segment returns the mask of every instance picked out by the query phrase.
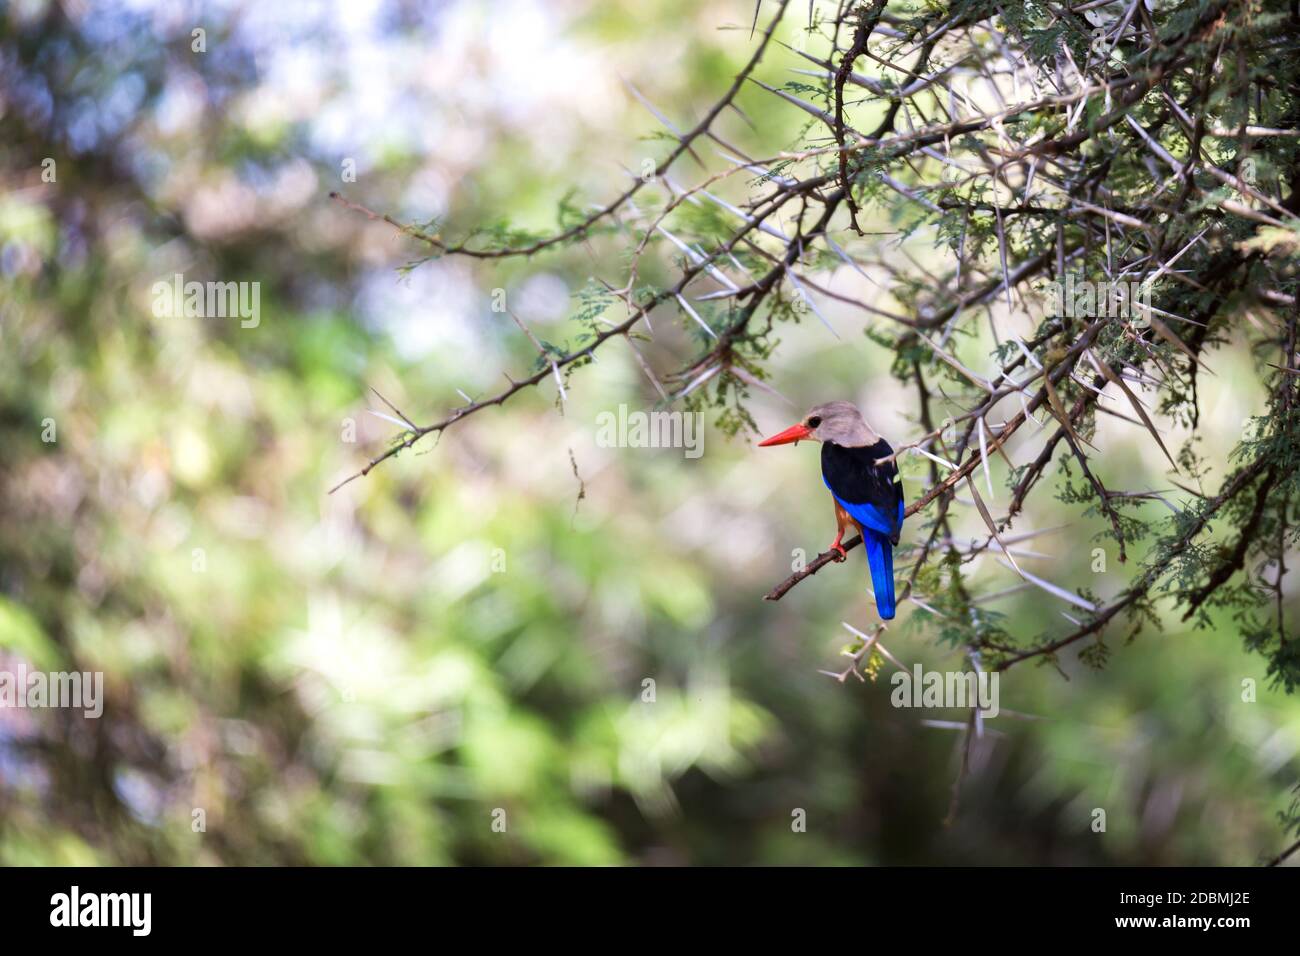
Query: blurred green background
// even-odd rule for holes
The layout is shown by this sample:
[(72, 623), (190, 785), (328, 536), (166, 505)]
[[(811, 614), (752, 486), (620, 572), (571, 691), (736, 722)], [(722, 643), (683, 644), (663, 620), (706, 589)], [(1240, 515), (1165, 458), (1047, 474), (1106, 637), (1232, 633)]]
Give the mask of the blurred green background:
[[(1253, 864), (1289, 843), (1279, 822), (1300, 772), (1300, 701), (1272, 689), (1227, 616), (1213, 632), (1187, 632), (1172, 618), (1128, 644), (1123, 626), (1107, 634), (1108, 667), (1018, 665), (1001, 678), (1001, 716), (987, 723), (951, 825), (945, 825), (961, 753), (960, 713), (893, 709), (888, 680), (834, 682), (848, 631), (873, 624), (861, 554), (805, 582), (776, 605), (760, 598), (790, 571), (795, 549), (818, 553), (835, 532), (812, 446), (761, 450), (706, 423), (704, 454), (597, 445), (600, 412), (652, 408), (657, 394), (622, 342), (573, 377), (562, 408), (549, 381), (424, 443), (330, 496), (325, 492), (397, 434), (369, 385), (423, 424), (532, 370), (533, 347), (490, 302), (497, 288), (543, 340), (564, 343), (590, 276), (624, 280), (628, 239), (615, 233), (530, 260), (423, 262), (418, 244), (327, 199), (331, 190), (405, 221), (431, 222), (454, 238), (499, 222), (545, 233), (572, 210), (607, 201), (672, 144), (622, 83), (630, 81), (682, 128), (695, 123), (750, 54), (750, 1), (532, 0), (273, 4), (17, 1), (0, 9), (0, 666), (105, 672), (106, 712), (0, 709), (0, 864), (338, 864)], [(765, 433), (786, 427), (814, 402), (849, 397), (896, 444), (918, 434), (912, 394), (887, 376), (891, 357), (864, 336), (864, 315), (821, 301), (842, 342), (813, 319), (782, 329), (771, 381), (793, 404), (763, 392), (749, 406)], [(1094, 572), (1094, 521), (1043, 486), (1014, 529), (1050, 529), (1021, 563), (1062, 586), (1113, 596), (1129, 574), (1114, 558)], [(1213, 354), (1199, 436), (1202, 450), (1225, 456), (1264, 397), (1241, 347)], [(261, 322), (153, 316), (151, 286), (180, 271), (188, 280), (260, 282)], [(754, 86), (722, 127), (755, 156), (798, 144), (803, 115)], [(1098, 431), (1107, 485), (1169, 488), (1144, 431), (1107, 418)], [(905, 664), (958, 669), (962, 661), (906, 603), (884, 641)], [(992, 603), (1013, 635), (1069, 628), (1068, 605), (1035, 588)], [(655, 369), (678, 369), (698, 348), (688, 322), (664, 310), (643, 353)], [(759, 74), (773, 86), (795, 79), (795, 54), (776, 47)], [(1018, 583), (1011, 570), (982, 557), (976, 580), (989, 593)], [(933, 237), (915, 236), (896, 254), (934, 260)], [(777, 37), (799, 44), (805, 10), (794, 10)], [(923, 461), (904, 463), (909, 499), (923, 489)], [(649, 282), (672, 274), (670, 254), (644, 263)], [(1025, 433), (1009, 449), (1019, 463), (1039, 446)], [(995, 502), (1006, 503), (1005, 464), (995, 463)], [(670, 175), (693, 182), (703, 174), (685, 158)], [(983, 527), (973, 509), (958, 507), (972, 537)]]

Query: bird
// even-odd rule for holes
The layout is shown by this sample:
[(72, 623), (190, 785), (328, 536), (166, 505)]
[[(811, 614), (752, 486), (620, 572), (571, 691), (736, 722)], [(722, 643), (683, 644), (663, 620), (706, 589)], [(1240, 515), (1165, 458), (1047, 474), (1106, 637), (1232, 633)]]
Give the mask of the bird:
[(830, 550), (837, 552), (836, 562), (846, 560), (847, 554), (841, 543), (846, 528), (851, 521), (860, 531), (866, 552), (877, 610), (882, 620), (894, 619), (896, 610), (892, 549), (899, 544), (905, 509), (904, 494), (891, 445), (869, 425), (857, 407), (848, 401), (834, 401), (814, 406), (799, 423), (759, 442), (760, 448), (808, 440), (821, 442), (822, 477), (833, 498), (838, 531)]

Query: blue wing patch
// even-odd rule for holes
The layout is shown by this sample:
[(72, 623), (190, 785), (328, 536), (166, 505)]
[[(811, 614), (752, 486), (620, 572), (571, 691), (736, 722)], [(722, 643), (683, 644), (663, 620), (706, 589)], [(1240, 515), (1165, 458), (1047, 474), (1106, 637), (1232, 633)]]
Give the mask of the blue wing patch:
[(832, 492), (833, 496), (838, 504), (857, 521), (865, 527), (887, 536), (893, 536), (901, 526), (903, 518), (904, 507), (900, 497), (896, 519), (892, 520), (881, 512), (876, 506), (868, 503), (850, 503), (842, 500)]
[(896, 515), (896, 522), (889, 521), (876, 506), (868, 503), (848, 503), (832, 493), (836, 502), (853, 518), (862, 525), (864, 532), (864, 549), (867, 557), (877, 609), (882, 619), (888, 620), (895, 618), (896, 606), (892, 547), (890, 539), (902, 525), (905, 507), (900, 494)]

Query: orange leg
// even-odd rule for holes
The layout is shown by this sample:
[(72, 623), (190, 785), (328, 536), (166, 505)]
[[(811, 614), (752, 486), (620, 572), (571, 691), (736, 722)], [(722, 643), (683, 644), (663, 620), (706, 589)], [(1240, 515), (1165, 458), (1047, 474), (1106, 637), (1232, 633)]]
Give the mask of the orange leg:
[(838, 501), (833, 498), (837, 523), (837, 535), (829, 549), (838, 552), (836, 562), (847, 560), (847, 554), (841, 543), (845, 531), (852, 520), (851, 516), (842, 508)]

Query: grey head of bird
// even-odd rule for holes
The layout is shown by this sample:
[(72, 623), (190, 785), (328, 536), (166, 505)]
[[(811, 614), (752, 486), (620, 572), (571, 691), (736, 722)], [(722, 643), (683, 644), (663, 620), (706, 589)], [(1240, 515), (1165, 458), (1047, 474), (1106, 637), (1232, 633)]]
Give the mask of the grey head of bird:
[(865, 420), (857, 407), (848, 401), (833, 401), (814, 406), (798, 424), (759, 443), (765, 446), (808, 440), (832, 443), (844, 447), (863, 447), (874, 445), (881, 438)]

